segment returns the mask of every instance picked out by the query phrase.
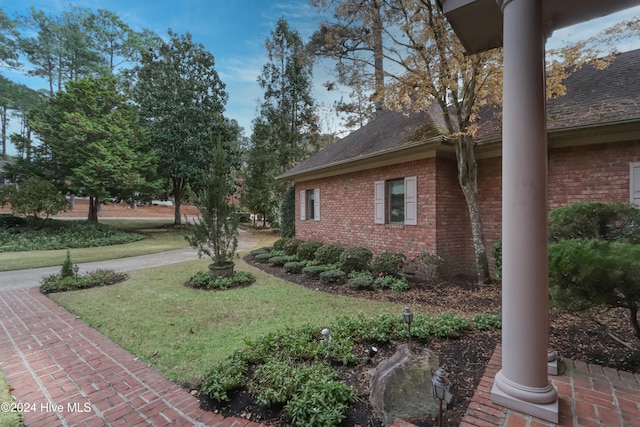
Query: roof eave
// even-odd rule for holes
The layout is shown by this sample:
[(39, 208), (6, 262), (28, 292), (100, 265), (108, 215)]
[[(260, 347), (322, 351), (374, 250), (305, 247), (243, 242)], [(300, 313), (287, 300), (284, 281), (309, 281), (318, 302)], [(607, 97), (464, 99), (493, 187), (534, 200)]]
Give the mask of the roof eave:
[(275, 180), (304, 181), (332, 176), (395, 164), (409, 160), (417, 160), (435, 156), (437, 149), (449, 150), (442, 143), (446, 141), (446, 136), (441, 135), (424, 140), (414, 142), (395, 148), (384, 150), (369, 154), (339, 161), (313, 168), (311, 168), (298, 172), (280, 174)]

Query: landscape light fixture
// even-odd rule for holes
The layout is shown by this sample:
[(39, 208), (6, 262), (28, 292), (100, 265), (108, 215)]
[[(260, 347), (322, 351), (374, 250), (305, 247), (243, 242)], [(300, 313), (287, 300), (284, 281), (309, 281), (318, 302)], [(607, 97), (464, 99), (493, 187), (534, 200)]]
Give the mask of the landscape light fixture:
[(76, 263), (73, 267), (73, 271), (74, 271), (75, 275), (76, 283), (78, 279), (79, 266)]
[(451, 400), (452, 396), (449, 392), (449, 390), (451, 383), (448, 379), (449, 374), (442, 368), (439, 368), (435, 373), (435, 374), (432, 378), (433, 390), (434, 396), (438, 399), (439, 403), (439, 426), (442, 427), (443, 409), (443, 401), (446, 401), (447, 405)]
[(373, 346), (372, 346), (369, 351), (368, 354), (367, 364), (371, 364), (372, 358), (373, 358), (377, 355), (378, 351), (377, 347)]
[(409, 341), (409, 350), (411, 350), (411, 324), (413, 321), (413, 314), (410, 310), (409, 307), (405, 307), (403, 314), (404, 321), (407, 325), (408, 329)]

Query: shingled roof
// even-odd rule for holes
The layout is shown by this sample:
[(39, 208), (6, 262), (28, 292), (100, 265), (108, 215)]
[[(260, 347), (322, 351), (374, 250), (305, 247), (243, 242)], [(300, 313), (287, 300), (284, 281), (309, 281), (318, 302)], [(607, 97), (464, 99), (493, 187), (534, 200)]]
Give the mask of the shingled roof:
[[(567, 94), (547, 101), (548, 130), (552, 131), (625, 121), (640, 121), (640, 49), (618, 54), (606, 69), (599, 70), (589, 65), (585, 65), (566, 79), (564, 83), (567, 88)], [(377, 117), (366, 125), (312, 156), (281, 175), (279, 179), (291, 179), (298, 175), (378, 156), (413, 147), (436, 142), (444, 142), (447, 131), (435, 105), (430, 111), (409, 114), (387, 111), (380, 112)], [(494, 107), (490, 107), (480, 112), (479, 131), (475, 140), (479, 144), (501, 140), (501, 118)]]

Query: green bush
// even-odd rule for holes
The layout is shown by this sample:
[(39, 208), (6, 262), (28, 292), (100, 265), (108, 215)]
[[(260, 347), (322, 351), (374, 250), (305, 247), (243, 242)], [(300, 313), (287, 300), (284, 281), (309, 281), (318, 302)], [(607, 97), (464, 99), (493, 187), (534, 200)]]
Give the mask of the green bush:
[(222, 402), (229, 401), (228, 393), (238, 389), (245, 384), (245, 376), (248, 370), (248, 361), (243, 356), (241, 352), (237, 352), (231, 357), (226, 359), (211, 369), (204, 375), (201, 390), (212, 399)]
[(303, 261), (291, 261), (284, 264), (284, 268), (285, 272), (292, 274), (298, 274), (302, 273), (303, 268), (307, 266), (307, 262)]
[(257, 262), (264, 263), (268, 263), (271, 258), (273, 257), (273, 254), (269, 252), (264, 252), (266, 253), (261, 253), (254, 256), (254, 258)]
[(0, 188), (0, 207), (10, 203), (12, 211), (16, 214), (28, 216), (32, 220), (38, 223), (43, 219), (56, 214), (60, 211), (64, 210), (68, 207), (68, 203), (66, 199), (52, 183), (36, 176), (33, 176), (20, 183), (19, 189), (12, 186), (5, 186)]
[(344, 271), (337, 269), (332, 269), (323, 272), (319, 274), (320, 280), (325, 283), (332, 283), (341, 284), (345, 282), (346, 278), (346, 274)]
[(280, 231), (283, 238), (291, 238), (295, 236), (295, 193), (296, 195), (295, 185), (290, 185), (283, 198), (280, 205)]
[(331, 269), (331, 268), (326, 265), (312, 265), (305, 267), (302, 269), (302, 273), (309, 277), (314, 278), (318, 278), (320, 274)]
[(42, 293), (53, 293), (111, 285), (122, 282), (129, 277), (123, 273), (117, 273), (110, 270), (97, 270), (97, 271), (78, 276), (63, 277), (59, 274), (52, 275), (44, 277), (40, 289)]
[(352, 248), (348, 248), (343, 251), (340, 256), (339, 261), (343, 269), (347, 274), (355, 270), (369, 270), (370, 264), (373, 254), (369, 249), (362, 247), (354, 247)]
[(554, 242), (569, 239), (599, 239), (611, 241), (616, 240), (625, 240), (635, 243), (640, 243), (640, 210), (632, 205), (618, 202), (607, 203), (597, 202), (582, 202), (551, 210), (549, 217), (549, 241)]
[(282, 266), (286, 263), (290, 261), (288, 256), (272, 256), (272, 257), (268, 259), (268, 263), (269, 263), (275, 266)]
[(280, 238), (273, 243), (273, 250), (278, 251), (282, 251), (284, 250), (284, 246), (285, 242), (290, 238)]
[(381, 275), (398, 276), (399, 273), (403, 264), (402, 260), (407, 258), (403, 253), (386, 251), (374, 257), (371, 263), (371, 270), (375, 276)]
[(284, 244), (283, 249), (286, 255), (296, 255), (298, 248), (298, 247), (303, 241), (293, 238), (291, 238), (286, 240)]
[(492, 313), (479, 313), (473, 316), (471, 320), (471, 324), (478, 330), (501, 329), (502, 327), (502, 318), (500, 314)]
[(250, 255), (255, 257), (257, 255), (267, 253), (271, 253), (272, 248), (270, 247), (263, 247), (261, 248), (255, 249), (251, 251), (250, 250)]
[(494, 258), (494, 264), (496, 273), (498, 278), (502, 278), (502, 240), (498, 239), (492, 244), (491, 252)]
[(328, 244), (326, 244), (317, 249), (315, 256), (315, 260), (320, 264), (331, 264), (339, 262), (341, 253), (344, 251), (344, 248)]
[(4, 228), (5, 229), (9, 228), (9, 229), (18, 227), (22, 227), (27, 225), (26, 219), (22, 217), (18, 217), (10, 214), (0, 214), (0, 229)]
[(378, 276), (374, 281), (374, 285), (380, 287), (389, 289), (395, 292), (402, 292), (407, 290), (409, 286), (408, 285), (408, 281), (404, 278), (399, 278), (392, 276)]
[(301, 243), (300, 243), (297, 249), (297, 255), (300, 260), (314, 260), (316, 252), (319, 248), (323, 246), (323, 244), (319, 242), (313, 241), (306, 241)]
[(235, 287), (246, 286), (252, 283), (255, 279), (251, 273), (244, 271), (238, 271), (234, 273), (232, 277), (222, 277), (215, 279), (213, 277), (209, 271), (199, 271), (186, 282), (185, 286), (191, 287), (196, 289), (215, 290), (224, 290)]
[(373, 277), (357, 276), (358, 277), (349, 278), (348, 283), (349, 287), (353, 290), (368, 290), (372, 288), (374, 282)]
[(284, 408), (291, 418), (292, 425), (322, 427), (331, 427), (338, 426), (345, 417), (349, 405), (357, 400), (354, 390), (342, 382), (337, 380), (337, 375), (330, 377), (322, 372), (318, 374), (312, 372), (299, 391), (287, 404)]
[(64, 262), (62, 266), (60, 274), (62, 278), (72, 277), (74, 276), (73, 265), (70, 257), (70, 253), (67, 249), (66, 253), (66, 257)]

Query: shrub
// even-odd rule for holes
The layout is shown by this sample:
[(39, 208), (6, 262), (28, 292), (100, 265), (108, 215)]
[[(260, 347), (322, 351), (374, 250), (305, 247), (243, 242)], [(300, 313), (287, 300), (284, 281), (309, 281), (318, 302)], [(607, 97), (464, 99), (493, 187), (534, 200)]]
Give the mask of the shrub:
[(377, 276), (381, 274), (386, 275), (396, 276), (398, 275), (403, 264), (401, 259), (406, 259), (405, 255), (398, 252), (392, 252), (386, 251), (374, 257), (371, 263), (371, 271)]
[(351, 289), (356, 290), (366, 290), (372, 288), (374, 282), (373, 277), (362, 276), (359, 276), (348, 279), (348, 284)]
[(617, 240), (626, 240), (636, 243), (640, 243), (640, 211), (632, 205), (624, 203), (581, 202), (552, 210), (549, 216), (549, 241), (556, 242), (566, 239), (588, 239)]
[(283, 238), (276, 240), (273, 244), (273, 250), (277, 251), (281, 251), (284, 250), (284, 245), (289, 238)]
[(258, 254), (254, 256), (254, 258), (257, 262), (264, 263), (268, 263), (269, 261), (273, 256), (273, 254), (268, 252), (266, 252), (264, 253)]
[(13, 212), (19, 215), (24, 215), (29, 217), (36, 222), (40, 222), (41, 220), (64, 210), (68, 207), (68, 203), (66, 199), (52, 183), (36, 176), (33, 176), (20, 183), (19, 189), (12, 186), (5, 186), (0, 189), (0, 206), (10, 204)]
[(208, 371), (204, 376), (201, 391), (213, 399), (221, 402), (229, 400), (228, 393), (239, 388), (246, 383), (244, 377), (248, 369), (248, 365), (247, 361), (240, 352), (236, 352), (232, 357), (226, 359)]
[(283, 198), (280, 205), (280, 229), (282, 237), (287, 238), (293, 238), (295, 235), (295, 193), (296, 195), (295, 185), (290, 185)]
[(61, 269), (61, 273), (60, 274), (62, 278), (72, 277), (74, 276), (73, 265), (70, 257), (70, 253), (67, 249), (66, 253), (66, 257)]
[(108, 270), (98, 270), (79, 276), (63, 277), (59, 274), (52, 275), (44, 277), (40, 289), (42, 293), (51, 293), (105, 286), (111, 285), (122, 282), (128, 278), (126, 274)]
[(0, 228), (8, 228), (21, 227), (27, 225), (26, 219), (22, 217), (18, 217), (10, 214), (0, 214)]
[(368, 249), (363, 247), (346, 248), (341, 254), (339, 258), (339, 261), (342, 267), (342, 270), (348, 273), (355, 270), (369, 270), (369, 264), (373, 256), (372, 252)]
[(496, 272), (498, 278), (502, 278), (502, 240), (498, 239), (493, 243), (492, 247), (491, 252), (494, 258), (494, 264)]
[(318, 278), (320, 274), (331, 269), (331, 268), (325, 265), (312, 265), (305, 267), (302, 269), (302, 273), (309, 277), (314, 278)]
[(298, 248), (298, 247), (302, 242), (303, 241), (293, 238), (289, 238), (291, 239), (286, 239), (285, 243), (284, 241), (283, 249), (286, 255), (296, 255)]
[(402, 272), (412, 274), (423, 280), (437, 280), (439, 276), (443, 273), (444, 267), (444, 259), (438, 255), (432, 252), (422, 252), (414, 255), (410, 255), (402, 259), (403, 266), (402, 268)]
[(268, 263), (269, 263), (275, 266), (283, 266), (286, 262), (290, 261), (288, 256), (272, 256), (272, 257), (268, 259)]
[(488, 313), (479, 313), (473, 316), (471, 320), (472, 325), (479, 330), (500, 329), (502, 326), (502, 319), (500, 314), (492, 313)]
[(374, 285), (380, 287), (389, 289), (395, 292), (400, 292), (404, 291), (408, 289), (408, 281), (404, 278), (399, 278), (392, 276), (381, 276), (377, 277), (374, 281)]
[(292, 274), (298, 274), (302, 273), (303, 268), (307, 266), (307, 262), (303, 261), (291, 261), (284, 264), (284, 268), (285, 272)]
[(255, 279), (251, 273), (243, 271), (238, 271), (234, 273), (232, 277), (222, 277), (215, 279), (213, 277), (208, 271), (199, 271), (186, 282), (185, 286), (191, 287), (196, 289), (215, 290), (225, 290), (230, 288), (250, 285)]
[(640, 303), (640, 246), (624, 242), (613, 242), (591, 239), (571, 239), (552, 244), (549, 249), (549, 274), (552, 303), (571, 311), (582, 311), (594, 307), (625, 308), (629, 310), (631, 324), (635, 336), (640, 340), (640, 327), (637, 308)]
[(323, 272), (319, 274), (319, 277), (323, 283), (335, 283), (340, 284), (344, 283), (346, 278), (346, 274), (344, 271), (337, 269), (332, 269)]
[(319, 248), (323, 246), (323, 244), (319, 242), (313, 241), (306, 241), (298, 245), (297, 251), (297, 255), (300, 260), (314, 260), (316, 252)]
[(268, 247), (263, 247), (261, 248), (255, 249), (251, 251), (250, 250), (250, 255), (255, 256), (260, 254), (269, 253), (271, 252), (272, 248)]
[(317, 249), (315, 256), (315, 260), (320, 264), (329, 264), (338, 263), (341, 254), (344, 250), (344, 248), (337, 246), (326, 244)]

